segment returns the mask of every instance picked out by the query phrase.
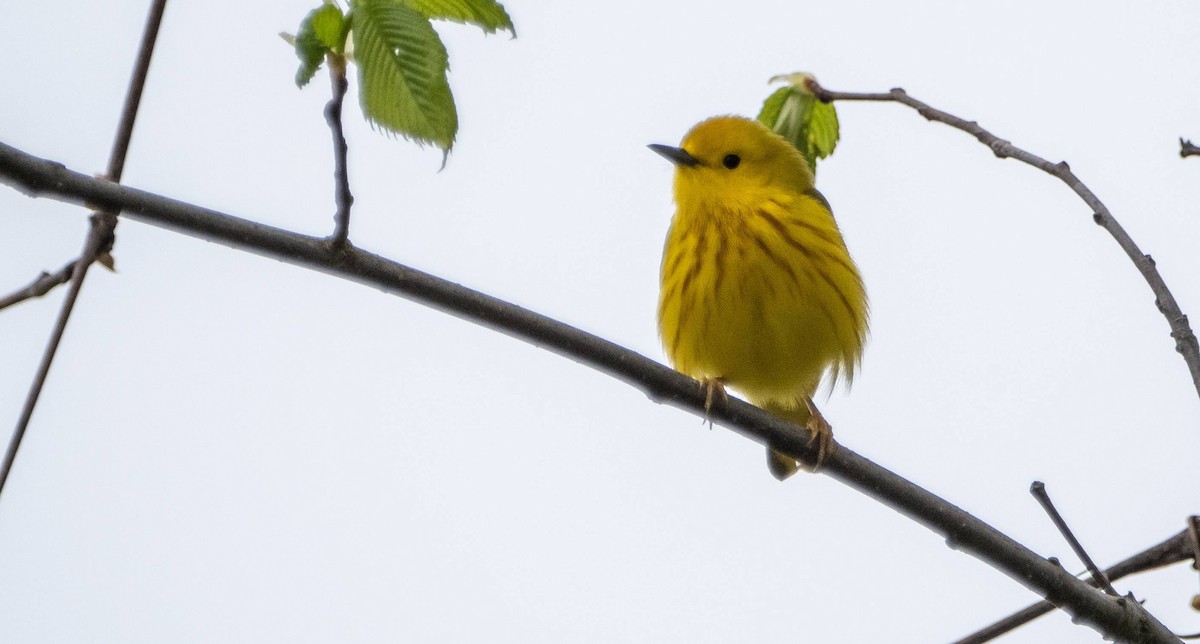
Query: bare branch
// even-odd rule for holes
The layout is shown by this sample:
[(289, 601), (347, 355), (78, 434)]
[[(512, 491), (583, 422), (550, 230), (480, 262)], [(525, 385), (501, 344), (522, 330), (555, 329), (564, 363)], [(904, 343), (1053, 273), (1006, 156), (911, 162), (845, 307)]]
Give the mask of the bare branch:
[(1181, 137), (1179, 140), (1180, 144), (1180, 157), (1185, 158), (1191, 156), (1200, 156), (1200, 147), (1193, 144), (1190, 140), (1186, 140)]
[(1097, 566), (1070, 529), (1063, 518), (1054, 505), (1045, 489), (1044, 482), (1036, 481), (1031, 485), (1030, 492), (1036, 498), (1076, 555), (1083, 563), (1092, 576), (1091, 585), (1101, 588), (1108, 594), (1115, 597), (1119, 595), (1105, 575)]
[[(323, 239), (301, 235), (132, 188), (98, 180), (0, 143), (0, 180), (32, 196), (43, 195), (71, 203), (100, 204), (132, 219), (319, 271), (399, 295), (544, 348), (608, 374), (642, 390), (652, 400), (683, 409), (812, 465), (817, 455), (809, 431), (735, 398), (704, 413), (705, 395), (698, 382), (648, 358), (593, 335), (515, 305), (353, 247), (334, 248)], [(979, 558), (1055, 604), (1075, 618), (1112, 638), (1145, 642), (1178, 642), (1170, 632), (1138, 604), (1104, 595), (962, 509), (837, 444), (820, 471), (884, 503), (942, 535), (948, 545)]]
[[(88, 270), (98, 257), (107, 255), (112, 246), (117, 219), (116, 210), (102, 211), (94, 213), (91, 219), (92, 224), (82, 252), (73, 269), (70, 288), (61, 306), (60, 311), (15, 428), (0, 464), (0, 494), (2, 492), (33, 413)], [(155, 0), (149, 11), (138, 56), (134, 68), (110, 156), (106, 177), (113, 182), (120, 182), (152, 54), (165, 8), (166, 0)]]
[(1092, 213), (1094, 222), (1107, 230), (1133, 262), (1155, 295), (1157, 307), (1167, 320), (1176, 343), (1176, 349), (1184, 358), (1199, 397), (1200, 395), (1200, 347), (1188, 321), (1159, 273), (1151, 256), (1144, 254), (1120, 224), (1115, 220), (1107, 207), (1070, 169), (1066, 162), (1053, 163), (1015, 146), (972, 122), (934, 108), (911, 97), (902, 88), (895, 88), (886, 93), (852, 93), (827, 90), (812, 80), (807, 87), (822, 101), (889, 101), (903, 104), (915, 110), (928, 120), (944, 123), (972, 135), (1000, 158), (1012, 158), (1037, 168), (1061, 180), (1085, 202)]
[(0, 464), (0, 492), (1, 494), (12, 467), (60, 343), (88, 269), (99, 253), (102, 241), (110, 236), (115, 223), (115, 216), (95, 212), (91, 217), (92, 225), (80, 257), (74, 264), (70, 286), (62, 305), (29, 391), (20, 416)]
[[(1155, 569), (1191, 559), (1195, 559), (1196, 555), (1192, 550), (1189, 542), (1188, 531), (1184, 530), (1159, 544), (1155, 545), (1104, 570), (1105, 576), (1113, 582), (1130, 575)], [(955, 644), (982, 644), (1009, 632), (1037, 618), (1054, 610), (1054, 605), (1044, 601), (1032, 605), (977, 632), (955, 642)], [(1094, 580), (1087, 583), (1094, 585)]]
[(329, 241), (335, 247), (345, 246), (348, 242), (350, 213), (354, 200), (350, 190), (347, 163), (348, 147), (344, 134), (342, 119), (343, 104), (348, 88), (345, 57), (330, 53), (327, 58), (331, 79), (333, 96), (325, 108), (325, 115), (333, 137), (335, 160), (335, 185), (337, 209), (335, 213), (335, 230)]
[(1193, 568), (1200, 571), (1200, 516), (1194, 515), (1189, 517), (1188, 521), (1187, 536), (1189, 547), (1193, 555)]
[(0, 299), (0, 310), (16, 304), (26, 300), (43, 296), (54, 288), (70, 280), (77, 260), (68, 263), (58, 271), (52, 274), (43, 271), (31, 284)]

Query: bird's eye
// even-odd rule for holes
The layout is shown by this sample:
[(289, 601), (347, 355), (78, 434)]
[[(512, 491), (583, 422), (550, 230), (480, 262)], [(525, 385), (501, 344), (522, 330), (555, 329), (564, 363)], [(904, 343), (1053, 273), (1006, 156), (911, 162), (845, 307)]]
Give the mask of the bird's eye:
[(740, 164), (741, 160), (739, 156), (735, 154), (729, 154), (724, 157), (722, 162), (724, 166), (728, 169), (733, 169), (737, 168)]

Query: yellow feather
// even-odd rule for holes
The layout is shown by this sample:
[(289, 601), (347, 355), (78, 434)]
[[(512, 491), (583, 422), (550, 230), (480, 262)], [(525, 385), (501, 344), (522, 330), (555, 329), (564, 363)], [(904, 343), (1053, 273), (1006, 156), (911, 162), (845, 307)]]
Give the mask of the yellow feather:
[[(863, 283), (825, 199), (814, 187), (812, 174), (799, 151), (757, 121), (725, 115), (701, 122), (684, 137), (681, 147), (651, 146), (676, 163), (674, 194), (677, 207), (664, 248), (658, 316), (660, 334), (667, 354), (677, 370), (698, 379), (724, 383), (742, 392), (753, 403), (802, 425), (810, 419), (807, 404), (825, 374), (850, 381), (859, 365), (867, 333), (868, 309)], [(773, 452), (772, 471), (782, 478), (796, 470), (793, 460)], [(792, 465), (790, 471), (777, 472), (784, 460)]]

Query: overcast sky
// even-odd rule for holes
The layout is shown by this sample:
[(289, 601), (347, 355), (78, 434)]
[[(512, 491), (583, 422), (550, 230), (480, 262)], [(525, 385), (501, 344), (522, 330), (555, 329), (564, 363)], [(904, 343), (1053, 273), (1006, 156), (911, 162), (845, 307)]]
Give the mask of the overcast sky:
[[(766, 472), (762, 448), (566, 359), (379, 291), (137, 223), (119, 225), (115, 273), (91, 272), (0, 505), (0, 629), (6, 642), (932, 642), (960, 638), (1038, 597), (896, 512), (826, 477), (800, 475), (781, 485)], [(440, 174), (441, 153), (375, 134), (347, 102), (354, 211), (350, 237), (359, 246), (557, 318), (661, 360), (654, 320), (661, 246), (671, 212), (671, 166), (644, 145), (676, 142), (695, 121), (720, 113), (756, 114), (772, 75), (804, 69), (835, 90), (881, 91), (898, 86), (1053, 161), (1066, 159), (1154, 259), (1184, 310), (1200, 320), (1200, 159), (1179, 159), (1177, 136), (1200, 136), (1200, 6), (1192, 2), (666, 2), (544, 3), (510, 0), (517, 40), (443, 24), (461, 122), (458, 145)], [(840, 442), (954, 502), (1073, 572), (1082, 568), (1026, 489), (1041, 479), (1095, 560), (1108, 565), (1176, 533), (1200, 507), (1196, 473), (1200, 423), (1199, 399), (1143, 279), (1082, 203), (1059, 182), (895, 104), (839, 104), (843, 142), (817, 174), (866, 281), (872, 305), (872, 334), (856, 385), (819, 401)], [(129, 185), (304, 233), (332, 231), (332, 153), (321, 110), (329, 92), (324, 71), (302, 92), (292, 82), (297, 60), (276, 32), (292, 30), (316, 1), (213, 1), (169, 4), (124, 177)], [(10, 61), (0, 68), (0, 140), (90, 174), (103, 171), (148, 2), (46, 3), (0, 2)], [(84, 210), (0, 188), (0, 293), (15, 289), (77, 255), (87, 228)], [(64, 291), (0, 312), (0, 428), (13, 426)], [(1200, 632), (1196, 571), (1183, 565), (1119, 582), (1176, 632)], [(1008, 642), (1096, 642), (1098, 634), (1055, 613), (1007, 638)]]

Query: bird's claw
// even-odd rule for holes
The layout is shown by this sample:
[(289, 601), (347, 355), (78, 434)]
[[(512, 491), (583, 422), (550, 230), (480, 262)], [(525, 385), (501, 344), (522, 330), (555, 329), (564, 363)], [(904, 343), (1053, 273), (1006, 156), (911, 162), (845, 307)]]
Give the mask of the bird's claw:
[(814, 473), (818, 471), (834, 448), (832, 427), (816, 407), (810, 398), (806, 398), (805, 402), (811, 415), (805, 426), (813, 433), (807, 445), (811, 446), (813, 442), (817, 442), (817, 458), (811, 469)]
[(716, 399), (719, 399), (721, 403), (725, 403), (728, 399), (728, 395), (726, 391), (723, 379), (719, 378), (711, 378), (705, 377), (700, 380), (700, 385), (705, 394), (705, 403), (704, 407), (705, 415), (705, 419), (712, 428), (712, 421), (710, 416), (710, 412)]

